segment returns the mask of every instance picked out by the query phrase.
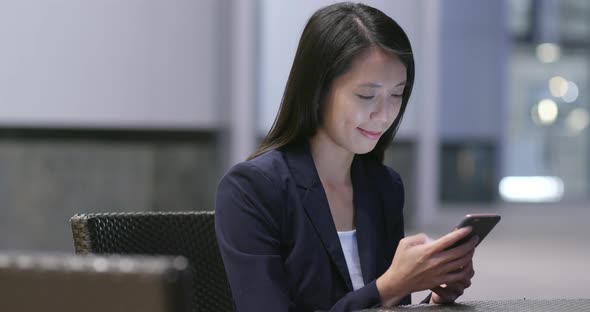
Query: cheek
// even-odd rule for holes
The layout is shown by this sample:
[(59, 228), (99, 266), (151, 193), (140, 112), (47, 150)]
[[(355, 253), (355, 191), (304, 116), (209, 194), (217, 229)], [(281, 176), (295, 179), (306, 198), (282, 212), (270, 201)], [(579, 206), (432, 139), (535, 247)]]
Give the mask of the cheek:
[(390, 120), (390, 124), (392, 124), (399, 115), (399, 114), (401, 110), (401, 103), (393, 105), (390, 111), (390, 115), (388, 119)]
[(354, 128), (358, 127), (358, 126), (363, 124), (363, 122), (367, 120), (368, 117), (367, 117), (369, 113), (357, 108), (358, 109), (351, 109), (347, 112), (346, 116), (343, 116), (347, 122), (347, 125)]
[(359, 104), (349, 100), (341, 99), (333, 108), (330, 115), (330, 119), (331, 124), (343, 130), (346, 129), (355, 128), (362, 124), (365, 119), (366, 121), (367, 112), (365, 112)]

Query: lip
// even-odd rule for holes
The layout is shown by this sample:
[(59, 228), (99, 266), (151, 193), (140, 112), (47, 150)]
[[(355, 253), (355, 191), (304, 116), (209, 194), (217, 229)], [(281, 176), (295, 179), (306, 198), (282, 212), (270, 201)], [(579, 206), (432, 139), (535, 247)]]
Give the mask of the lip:
[(366, 137), (373, 140), (378, 140), (381, 136), (383, 132), (375, 132), (366, 130), (359, 127), (356, 128)]

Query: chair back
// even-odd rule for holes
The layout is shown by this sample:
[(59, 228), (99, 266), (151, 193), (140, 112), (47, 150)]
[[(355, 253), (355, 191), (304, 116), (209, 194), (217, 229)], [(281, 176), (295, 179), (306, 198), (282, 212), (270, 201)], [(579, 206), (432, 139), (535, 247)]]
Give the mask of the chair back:
[(198, 312), (205, 311), (234, 311), (234, 306), (226, 274), (216, 238), (214, 226), (214, 212), (194, 211), (190, 212), (149, 212), (77, 214), (70, 219), (76, 253), (111, 254), (166, 255), (182, 255), (188, 260), (192, 276), (192, 311)]

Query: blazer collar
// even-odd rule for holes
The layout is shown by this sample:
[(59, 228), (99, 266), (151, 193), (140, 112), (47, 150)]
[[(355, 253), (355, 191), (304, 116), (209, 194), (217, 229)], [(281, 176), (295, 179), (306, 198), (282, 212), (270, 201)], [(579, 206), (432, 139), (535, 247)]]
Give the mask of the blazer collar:
[(310, 147), (308, 142), (298, 144), (294, 144), (284, 147), (284, 152), (287, 163), (295, 182), (299, 186), (307, 189), (321, 184), (311, 153)]
[[(325, 192), (315, 166), (308, 143), (285, 148), (285, 157), (292, 176), (298, 189), (302, 204), (309, 218), (322, 242), (324, 247), (349, 289), (353, 290), (349, 272), (329, 206)], [(376, 189), (370, 187), (371, 181), (365, 162), (359, 155), (355, 155), (351, 167), (351, 176), (353, 187), (354, 220), (357, 232), (357, 242), (363, 278), (366, 285), (376, 278), (376, 268), (377, 236), (375, 222), (377, 218), (378, 205), (382, 203), (377, 197)]]

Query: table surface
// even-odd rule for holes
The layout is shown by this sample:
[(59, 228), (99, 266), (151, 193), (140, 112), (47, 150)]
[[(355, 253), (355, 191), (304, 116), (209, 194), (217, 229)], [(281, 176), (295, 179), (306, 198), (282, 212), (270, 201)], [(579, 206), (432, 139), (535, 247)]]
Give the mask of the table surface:
[(544, 311), (590, 311), (590, 299), (548, 299), (542, 300), (536, 299), (532, 300), (524, 299), (519, 299), (515, 300), (498, 300), (470, 301), (460, 302), (450, 305), (436, 305), (420, 304), (394, 307), (387, 309), (381, 308), (375, 309), (361, 310), (367, 312), (376, 312), (409, 311), (413, 312), (426, 311), (442, 311), (446, 312), (457, 311)]

